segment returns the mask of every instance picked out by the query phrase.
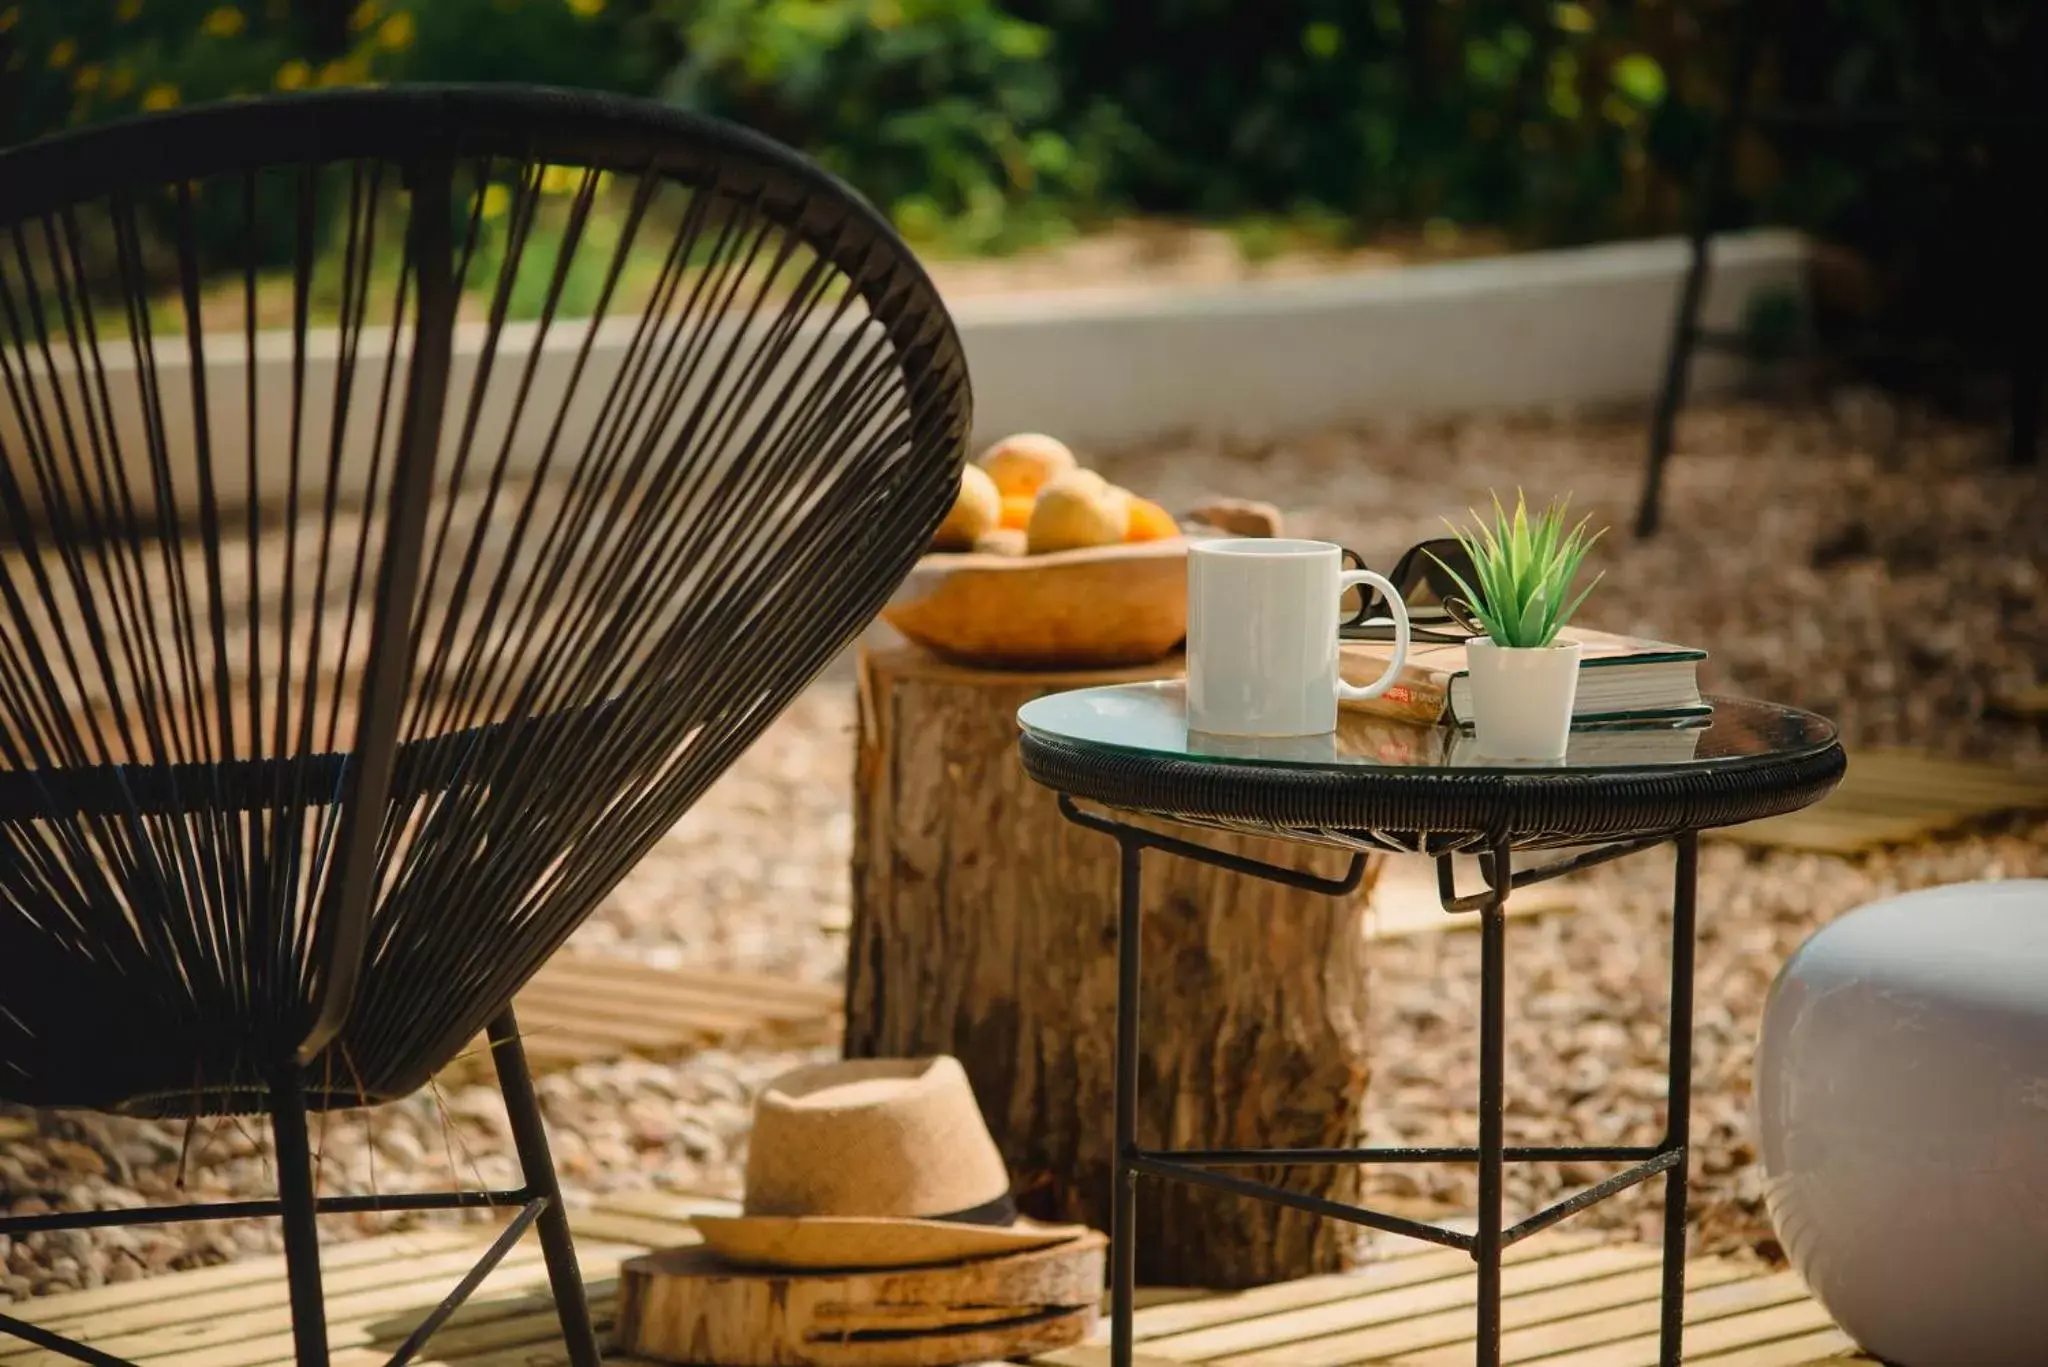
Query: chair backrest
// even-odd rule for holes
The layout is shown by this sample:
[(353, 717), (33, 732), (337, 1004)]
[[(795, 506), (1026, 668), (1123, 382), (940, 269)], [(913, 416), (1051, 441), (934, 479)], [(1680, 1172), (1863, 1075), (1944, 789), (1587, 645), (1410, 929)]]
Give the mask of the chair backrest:
[(253, 1108), (280, 1068), (303, 1068), (316, 1106), (402, 1095), (459, 1051), (658, 837), (873, 615), (914, 562), (957, 489), (971, 402), (960, 344), (931, 283), (884, 221), (839, 182), (759, 136), (648, 104), (565, 92), (418, 86), (237, 102), (90, 129), (0, 153), (0, 1098), (182, 1112)]

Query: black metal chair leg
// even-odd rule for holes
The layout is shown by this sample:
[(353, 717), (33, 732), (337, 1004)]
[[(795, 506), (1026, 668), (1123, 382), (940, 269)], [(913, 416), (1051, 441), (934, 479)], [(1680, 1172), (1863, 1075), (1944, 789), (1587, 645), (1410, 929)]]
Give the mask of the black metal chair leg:
[(1652, 415), (1645, 474), (1634, 531), (1639, 539), (1653, 535), (1660, 523), (1663, 472), (1675, 441), (1675, 428), (1678, 414), (1683, 405), (1698, 332), (1698, 316), (1708, 268), (1711, 227), (1706, 212), (1700, 212), (1689, 239), (1690, 260), (1674, 319), (1664, 375)]
[(1690, 257), (1674, 321), (1664, 375), (1652, 416), (1643, 486), (1634, 529), (1638, 539), (1652, 536), (1660, 523), (1663, 474), (1674, 443), (1676, 420), (1685, 400), (1691, 364), (1699, 337), (1699, 320), (1710, 263), (1712, 234), (1720, 216), (1723, 196), (1732, 173), (1733, 147), (1745, 116), (1760, 43), (1760, 26), (1751, 3), (1744, 3), (1739, 10), (1728, 117), (1705, 156), (1696, 190), (1689, 237)]
[(1111, 1298), (1111, 1367), (1130, 1367), (1134, 1349), (1133, 1319), (1136, 1272), (1136, 1172), (1127, 1165), (1136, 1148), (1140, 966), (1142, 844), (1137, 839), (1120, 836), (1117, 1026), (1117, 1049), (1114, 1083), (1116, 1113), (1111, 1216), (1112, 1283)]
[(2038, 462), (2044, 376), (2044, 367), (2048, 367), (2048, 348), (2044, 348), (2039, 336), (2040, 324), (2030, 318), (2020, 324), (2030, 333), (2011, 364), (2010, 424), (2008, 455), (2009, 463), (2016, 468), (2029, 466)]
[(1682, 1354), (1687, 1245), (1690, 1095), (1692, 1056), (1696, 886), (1698, 835), (1690, 831), (1678, 838), (1674, 892), (1666, 1148), (1684, 1151), (1666, 1175), (1659, 1363), (1664, 1367), (1678, 1367)]
[(281, 1076), (272, 1086), (271, 1104), (295, 1357), (298, 1367), (327, 1367), (329, 1360), (315, 1203), (316, 1195), (304, 1095), (299, 1074), (294, 1069)]
[(508, 1005), (487, 1027), (494, 1063), (504, 1097), (526, 1191), (548, 1202), (536, 1221), (559, 1320), (571, 1367), (600, 1367), (600, 1356), (566, 1213), (513, 1011)]

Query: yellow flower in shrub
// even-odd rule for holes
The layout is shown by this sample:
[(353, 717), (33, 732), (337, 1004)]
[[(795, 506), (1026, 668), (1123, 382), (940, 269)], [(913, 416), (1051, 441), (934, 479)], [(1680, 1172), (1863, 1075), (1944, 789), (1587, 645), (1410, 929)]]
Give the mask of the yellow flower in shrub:
[(573, 14), (580, 18), (587, 19), (595, 18), (603, 13), (606, 7), (606, 0), (566, 0), (567, 6)]
[(380, 46), (391, 51), (402, 51), (414, 42), (416, 35), (416, 21), (410, 12), (400, 12), (392, 15), (379, 26), (377, 40)]
[(297, 90), (308, 84), (312, 76), (311, 68), (306, 61), (294, 59), (282, 64), (273, 80), (277, 89), (285, 91)]
[(67, 38), (59, 41), (51, 47), (46, 61), (51, 69), (60, 70), (68, 68), (77, 57), (77, 45), (74, 40)]
[(159, 83), (150, 87), (142, 96), (140, 103), (142, 110), (154, 112), (168, 110), (177, 106), (180, 101), (180, 94), (173, 85)]
[(246, 19), (240, 10), (233, 6), (221, 6), (210, 11), (202, 22), (202, 32), (211, 37), (231, 38), (241, 33), (246, 26)]

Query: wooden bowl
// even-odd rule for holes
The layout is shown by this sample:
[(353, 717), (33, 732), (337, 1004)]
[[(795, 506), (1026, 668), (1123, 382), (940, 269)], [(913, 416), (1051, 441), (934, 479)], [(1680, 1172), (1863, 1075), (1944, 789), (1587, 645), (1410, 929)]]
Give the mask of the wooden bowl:
[(977, 553), (932, 553), (923, 557), (880, 615), (895, 630), (941, 657), (965, 664), (1022, 669), (1113, 667), (1150, 663), (1170, 654), (1186, 636), (1186, 540), (1177, 539), (1023, 556)]

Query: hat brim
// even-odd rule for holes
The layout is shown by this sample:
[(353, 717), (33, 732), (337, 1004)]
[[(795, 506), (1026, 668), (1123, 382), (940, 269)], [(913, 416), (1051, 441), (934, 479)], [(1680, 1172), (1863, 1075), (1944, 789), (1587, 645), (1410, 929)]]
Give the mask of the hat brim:
[(1086, 1232), (1083, 1226), (1042, 1224), (1022, 1219), (1007, 1227), (936, 1220), (845, 1217), (697, 1216), (691, 1220), (707, 1246), (721, 1258), (738, 1265), (810, 1270), (907, 1267), (1025, 1251), (1065, 1242)]

